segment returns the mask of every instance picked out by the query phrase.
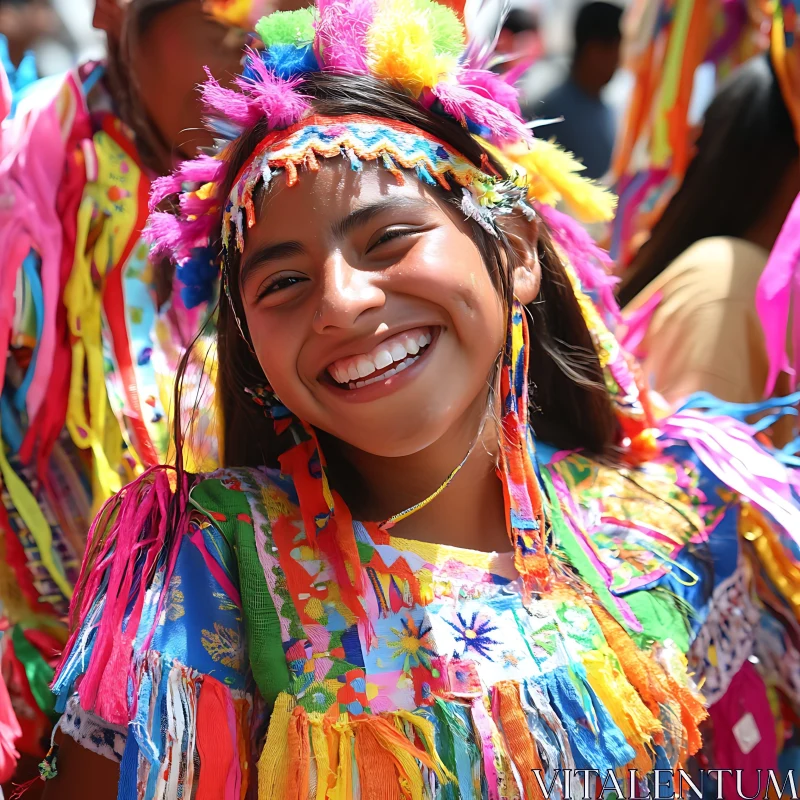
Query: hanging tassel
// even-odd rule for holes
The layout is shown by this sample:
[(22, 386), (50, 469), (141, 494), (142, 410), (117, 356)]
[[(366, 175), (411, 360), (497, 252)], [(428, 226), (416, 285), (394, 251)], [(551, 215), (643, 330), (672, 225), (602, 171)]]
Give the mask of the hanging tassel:
[(545, 525), (541, 492), (528, 450), (532, 445), (528, 423), (528, 360), (529, 356), (527, 320), (523, 306), (515, 299), (509, 313), (509, 330), (501, 376), (501, 391), (503, 407), (501, 449), (500, 460), (506, 506), (510, 509), (509, 519), (515, 553), (515, 567), (522, 577), (526, 594), (542, 591), (549, 585), (551, 570), (546, 550)]
[(545, 796), (535, 776), (539, 775), (543, 780), (544, 774), (543, 765), (527, 724), (526, 716), (522, 708), (520, 698), (520, 686), (512, 681), (501, 681), (492, 688), (493, 707), (496, 722), (501, 726), (506, 740), (506, 749), (516, 766), (523, 783), (525, 800), (545, 800)]
[(471, 728), (463, 706), (446, 702), (436, 696), (433, 711), (438, 723), (437, 727), (440, 757), (445, 768), (455, 776), (455, 780), (446, 782), (441, 788), (442, 800), (480, 800), (480, 785), (475, 786), (474, 775), (476, 769), (480, 771), (479, 753), (471, 740)]
[(288, 762), (285, 792), (282, 796), (288, 800), (307, 800), (309, 793), (310, 759), (310, 745), (307, 712), (301, 707), (295, 707), (289, 724), (287, 736), (287, 750)]
[(622, 674), (613, 667), (610, 660), (612, 656), (608, 651), (593, 651), (582, 654), (581, 658), (587, 673), (587, 679), (612, 719), (636, 754), (630, 765), (644, 775), (652, 771), (653, 763), (648, 750), (652, 743), (653, 736), (660, 731), (660, 724)]
[[(332, 731), (337, 738), (338, 747), (336, 753), (336, 770), (335, 779), (329, 791), (328, 800), (350, 800), (353, 796), (353, 741), (354, 737), (353, 730), (347, 715), (343, 714), (337, 722), (333, 723)], [(267, 800), (280, 800), (277, 796)]]
[(295, 705), (294, 698), (282, 692), (277, 699), (270, 720), (267, 737), (258, 764), (258, 800), (278, 800), (285, 796), (288, 774), (288, 752), (289, 729)]
[(481, 741), (481, 752), (483, 757), (484, 775), (486, 782), (488, 800), (500, 800), (499, 783), (500, 777), (497, 764), (497, 756), (495, 750), (495, 744), (492, 734), (492, 723), (484, 705), (483, 697), (476, 697), (471, 705), (474, 728)]
[(331, 771), (328, 740), (325, 733), (323, 715), (316, 713), (309, 715), (309, 729), (311, 738), (313, 759), (316, 765), (316, 792), (313, 800), (326, 800), (328, 793), (328, 781)]
[(355, 756), (359, 771), (361, 794), (362, 800), (401, 800), (402, 796), (398, 776), (398, 765), (387, 750), (382, 746), (374, 732), (366, 725), (360, 725), (355, 738)]
[(199, 783), (195, 800), (238, 800), (226, 790), (229, 772), (233, 764), (234, 748), (230, 738), (220, 733), (220, 721), (227, 716), (226, 694), (229, 690), (208, 674), (202, 682), (198, 703), (197, 726), (197, 747), (202, 770), (202, 778)]
[(550, 702), (562, 723), (569, 739), (570, 749), (574, 756), (576, 769), (610, 770), (617, 766), (610, 763), (606, 754), (600, 745), (597, 731), (592, 729), (588, 723), (587, 714), (576, 689), (569, 678), (566, 668), (559, 668), (542, 676), (542, 680), (547, 689)]
[(709, 714), (699, 698), (695, 696), (690, 688), (679, 685), (669, 673), (657, 663), (639, 650), (628, 635), (601, 605), (594, 603), (591, 608), (607, 642), (619, 660), (626, 677), (635, 688), (654, 716), (658, 716), (658, 708), (671, 700), (680, 706), (681, 721), (685, 731), (684, 748), (689, 756), (700, 750), (701, 743), (700, 724)]

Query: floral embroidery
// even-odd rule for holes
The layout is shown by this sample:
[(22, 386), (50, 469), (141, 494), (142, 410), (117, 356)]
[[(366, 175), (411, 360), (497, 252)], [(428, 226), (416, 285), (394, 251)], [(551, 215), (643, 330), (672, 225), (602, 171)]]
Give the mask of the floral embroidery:
[(468, 623), (461, 613), (457, 613), (458, 624), (446, 620), (456, 633), (456, 639), (463, 647), (462, 655), (471, 650), (486, 658), (491, 659), (491, 648), (499, 643), (489, 635), (497, 630), (491, 619), (482, 619), (481, 612), (474, 612), (470, 621)]
[(182, 579), (180, 575), (174, 575), (170, 581), (169, 602), (166, 611), (167, 619), (171, 622), (175, 622), (185, 615), (184, 600), (184, 594), (180, 587)]
[(395, 658), (404, 657), (403, 671), (408, 672), (412, 664), (424, 666), (429, 669), (431, 668), (431, 658), (436, 655), (430, 639), (431, 629), (430, 624), (424, 621), (418, 626), (410, 615), (402, 623), (402, 628), (391, 628), (391, 632), (396, 636), (395, 640), (388, 642), (388, 646), (394, 651)]
[(206, 629), (202, 629), (202, 645), (213, 660), (235, 670), (242, 669), (244, 661), (244, 647), (242, 639), (238, 631), (224, 626), (215, 621), (213, 633)]

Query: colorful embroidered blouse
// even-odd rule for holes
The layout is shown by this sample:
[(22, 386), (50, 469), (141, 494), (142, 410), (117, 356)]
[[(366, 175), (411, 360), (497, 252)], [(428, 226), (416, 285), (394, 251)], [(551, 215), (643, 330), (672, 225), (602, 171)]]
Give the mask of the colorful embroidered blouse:
[[(792, 586), (795, 550), (774, 520), (724, 486), (685, 443), (676, 441), (658, 458), (639, 470), (607, 468), (579, 455), (540, 453), (541, 478), (549, 496), (550, 546), (560, 577), (547, 592), (526, 599), (511, 557), (412, 542), (356, 522), (354, 543), (309, 540), (294, 483), (276, 470), (223, 470), (198, 479), (191, 490), (188, 523), (174, 547), (157, 513), (168, 497), (166, 474), (156, 473), (132, 486), (100, 517), (85, 571), (105, 552), (96, 601), (69, 645), (55, 688), (66, 713), (61, 727), (88, 747), (122, 761), (119, 798), (244, 798), (248, 787), (258, 799), (527, 798), (584, 796), (581, 769), (628, 778), (632, 768), (643, 782), (652, 771), (696, 764), (700, 724), (709, 709), (713, 737), (700, 754), (704, 766), (774, 769), (792, 737), (791, 718), (800, 705), (800, 652), (792, 641), (798, 604)], [(353, 544), (365, 583), (363, 618), (353, 612), (337, 559)], [(123, 611), (129, 627), (107, 638)], [(755, 737), (730, 733), (743, 719)], [(136, 584), (142, 573), (155, 575), (149, 585)], [(136, 571), (123, 566), (136, 551)], [(122, 609), (108, 598), (127, 597)]]

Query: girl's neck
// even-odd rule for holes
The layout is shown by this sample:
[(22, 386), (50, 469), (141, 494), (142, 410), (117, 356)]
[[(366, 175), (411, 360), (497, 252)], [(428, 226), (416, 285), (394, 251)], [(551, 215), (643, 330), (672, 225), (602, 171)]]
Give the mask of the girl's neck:
[[(426, 499), (435, 491), (475, 444), (471, 454), (462, 468), (445, 490), (432, 502), (392, 528), (392, 533), (405, 538), (484, 551), (506, 551), (511, 549), (507, 534), (503, 487), (496, 474), (498, 443), (498, 429), (495, 416), (488, 415), (477, 443), (476, 437), (481, 429), (487, 400), (483, 396), (438, 441), (421, 451), (405, 457), (384, 458), (360, 451), (344, 450), (329, 440), (325, 445), (332, 481), (348, 503), (356, 518), (377, 521), (384, 520)], [(342, 481), (341, 477), (349, 472), (351, 480)]]

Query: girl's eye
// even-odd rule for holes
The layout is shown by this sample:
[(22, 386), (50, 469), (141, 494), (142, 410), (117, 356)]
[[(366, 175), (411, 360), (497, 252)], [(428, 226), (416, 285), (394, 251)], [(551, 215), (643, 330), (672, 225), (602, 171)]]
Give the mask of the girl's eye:
[(367, 247), (367, 252), (370, 252), (376, 248), (390, 241), (415, 234), (419, 232), (417, 229), (411, 228), (390, 228), (382, 233), (380, 237), (374, 242)]
[(261, 287), (256, 300), (260, 300), (267, 296), (302, 282), (306, 279), (299, 276), (282, 276), (268, 282)]

